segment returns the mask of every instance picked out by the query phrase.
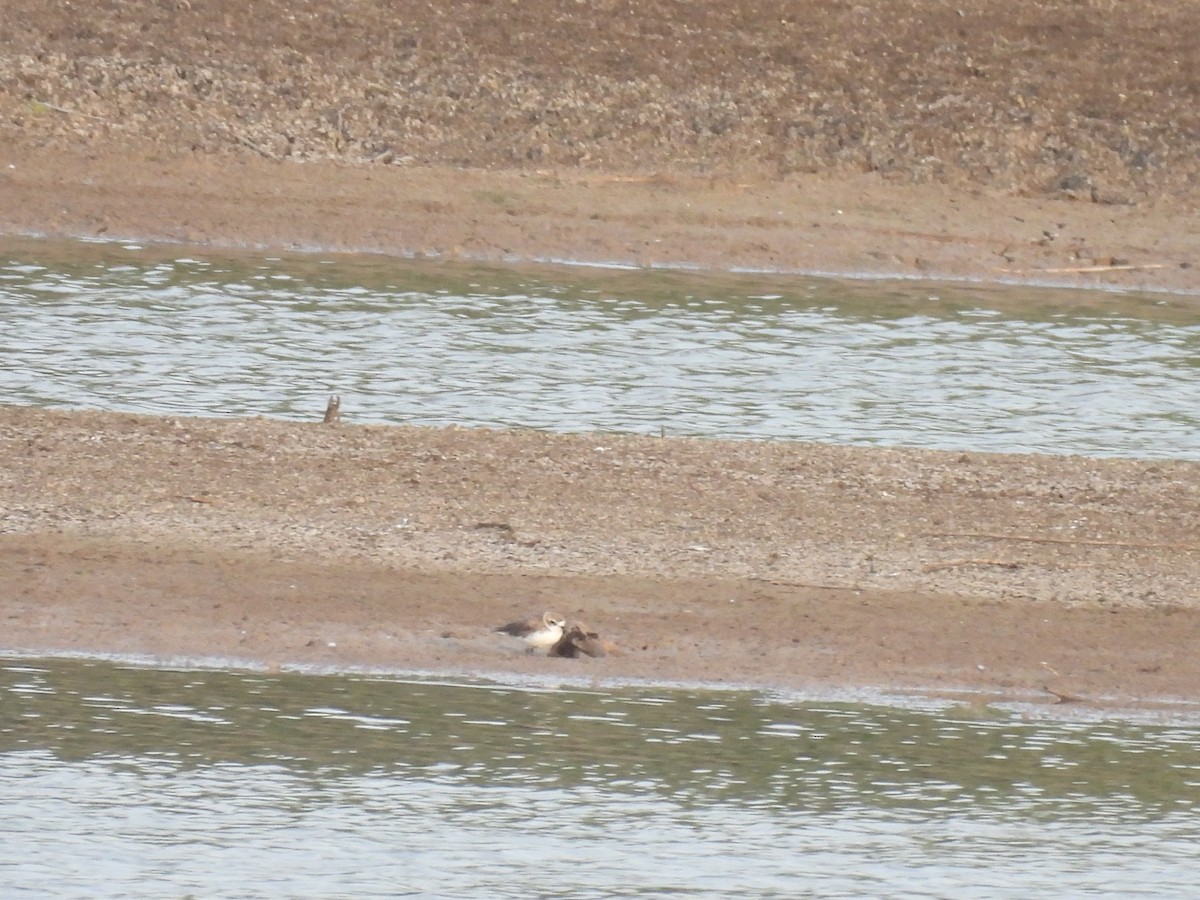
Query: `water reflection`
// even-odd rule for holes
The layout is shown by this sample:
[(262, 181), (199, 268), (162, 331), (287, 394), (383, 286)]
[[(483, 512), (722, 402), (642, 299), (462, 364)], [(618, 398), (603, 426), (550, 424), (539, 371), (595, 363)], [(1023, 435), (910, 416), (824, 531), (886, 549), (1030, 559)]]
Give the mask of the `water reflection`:
[(1182, 727), (1024, 722), (1004, 716), (989, 719), (851, 704), (788, 704), (748, 692), (631, 689), (598, 691), (407, 680), (384, 676), (235, 673), (213, 670), (177, 671), (65, 660), (42, 666), (13, 663), (2, 670), (6, 715), (0, 734), (0, 752), (44, 750), (63, 760), (151, 759), (185, 769), (225, 765), (283, 765), (290, 770), (331, 775), (396, 774), (574, 790), (588, 785), (608, 791), (663, 794), (678, 802), (737, 802), (759, 807), (834, 809), (846, 804), (922, 810), (998, 806), (1009, 812), (1036, 808), (1097, 814), (1097, 803), (1133, 808), (1147, 817), (1200, 800), (1200, 731)]
[(0, 777), (6, 796), (0, 819), (0, 866), (9, 885), (35, 892), (53, 883), (57, 895), (396, 896), (712, 896), (971, 896), (1024, 895), (1051, 881), (1062, 891), (1184, 890), (1194, 883), (1200, 777), (1200, 731), (1190, 725), (1042, 722), (849, 704), (785, 702), (750, 693), (641, 688), (590, 690), (422, 681), (397, 677), (150, 669), (85, 661), (11, 661), (0, 667)]
[(0, 272), (0, 392), (11, 402), (125, 409), (153, 413), (316, 417), (329, 391), (339, 391), (353, 420), (772, 438), (986, 450), (1200, 458), (1199, 326), (1185, 300), (1006, 288), (929, 288), (800, 279), (471, 267), (377, 260), (217, 260), (157, 257), (147, 251), (74, 246), (72, 263), (35, 244), (14, 246)]

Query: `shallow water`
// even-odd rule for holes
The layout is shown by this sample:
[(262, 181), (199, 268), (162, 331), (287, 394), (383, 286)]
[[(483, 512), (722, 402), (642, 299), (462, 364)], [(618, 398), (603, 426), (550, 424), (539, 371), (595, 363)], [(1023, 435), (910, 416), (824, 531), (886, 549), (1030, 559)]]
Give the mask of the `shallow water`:
[(1200, 727), (1194, 722), (1032, 721), (999, 709), (914, 709), (658, 687), (602, 689), (419, 680), (396, 675), (275, 673), (143, 668), (119, 663), (59, 660), (0, 660), (0, 876), (8, 896), (216, 897), (435, 896), (447, 897), (620, 896), (794, 897), (799, 896), (979, 897), (1056, 895), (1189, 896), (1200, 877)]
[(8, 241), (0, 253), (0, 396), (11, 403), (195, 415), (262, 415), (318, 419), (330, 392), (339, 392), (349, 421), (658, 433), (1022, 452), (1030, 451), (1152, 458), (1200, 458), (1200, 331), (1193, 299), (1077, 291), (844, 282), (806, 278), (467, 266), (365, 258), (195, 258), (140, 247)]

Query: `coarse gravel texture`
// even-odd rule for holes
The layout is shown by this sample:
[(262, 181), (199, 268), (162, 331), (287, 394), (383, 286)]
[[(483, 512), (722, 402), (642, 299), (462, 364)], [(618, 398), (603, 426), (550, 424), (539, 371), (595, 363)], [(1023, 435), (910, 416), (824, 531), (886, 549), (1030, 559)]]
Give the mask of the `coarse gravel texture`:
[(160, 147), (214, 154), (255, 153), (271, 158), (513, 169), (551, 166), (626, 172), (720, 173), (775, 177), (814, 171), (874, 172), (898, 183), (970, 183), (1017, 194), (1063, 196), (1119, 204), (1169, 195), (1196, 198), (1200, 183), (1200, 5), (1182, 0), (1043, 2), (884, 0), (728, 3), (723, 0), (521, 0), (461, 0), (455, 3), (309, 0), (101, 0), (88, 4), (10, 0), (0, 11), (0, 130), (54, 144), (149, 139)]
[(302, 557), (318, 554), (421, 569), (680, 578), (715, 576), (844, 588), (939, 592), (966, 596), (1122, 606), (1200, 606), (1200, 465), (1189, 463), (880, 449), (793, 443), (380, 426), (308, 426), (265, 419), (219, 420), (44, 411), (15, 407), (0, 410), (6, 459), (4, 531), (26, 532), (52, 525), (95, 533), (168, 537), (184, 534), (201, 543)]

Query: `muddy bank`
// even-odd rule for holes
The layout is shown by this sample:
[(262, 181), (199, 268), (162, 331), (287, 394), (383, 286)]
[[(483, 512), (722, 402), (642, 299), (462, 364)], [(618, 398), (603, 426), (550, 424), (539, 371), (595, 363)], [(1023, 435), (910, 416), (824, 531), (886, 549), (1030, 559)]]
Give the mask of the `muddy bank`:
[(596, 262), (1029, 281), (1200, 292), (1195, 222), (1200, 199), (1198, 40), (1200, 9), (1184, 2), (1013, 4), (989, 0), (962, 9), (932, 0), (740, 4), (718, 2), (585, 3), (537, 0), (508, 5), (476, 0), (393, 9), (387, 2), (275, 1), (94, 5), (83, 17), (68, 4), (17, 0), (0, 18), (0, 231), (180, 241), (215, 247), (318, 248), (487, 260), (563, 258)]
[(776, 181), (660, 175), (627, 176), (565, 172), (490, 172), (441, 168), (383, 169), (327, 163), (297, 164), (242, 157), (229, 160), (150, 149), (133, 142), (119, 147), (52, 151), (17, 141), (0, 152), (0, 232), (178, 242), (200, 248), (316, 249), (479, 261), (573, 260), (641, 266), (681, 266), (713, 271), (738, 269), (1128, 288), (1200, 293), (1200, 273), (1194, 211), (1172, 202), (1117, 207), (1055, 199), (1021, 198), (938, 186), (891, 185), (871, 176), (807, 175)]
[[(1196, 542), (1200, 465), (628, 437), (554, 435), (473, 430), (162, 418), (7, 408), (0, 411), (4, 458), (0, 556), (6, 648), (233, 657), (275, 664), (307, 662), (453, 671), (547, 673), (805, 687), (856, 686), (982, 691), (1055, 700), (1051, 690), (1096, 702), (1147, 703), (1174, 697), (1200, 703), (1200, 664), (1192, 651), (1200, 634), (1200, 546)], [(602, 659), (532, 659), (491, 627), (545, 608), (584, 621), (624, 651)]]

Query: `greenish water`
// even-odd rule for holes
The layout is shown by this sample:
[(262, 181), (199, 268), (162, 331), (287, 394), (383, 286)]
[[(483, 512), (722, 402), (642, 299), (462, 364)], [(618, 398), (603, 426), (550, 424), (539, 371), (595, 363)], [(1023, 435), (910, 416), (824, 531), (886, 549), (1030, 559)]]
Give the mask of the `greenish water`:
[(312, 420), (322, 414), (328, 394), (338, 392), (349, 421), (678, 434), (999, 451), (1200, 459), (1200, 328), (1195, 297), (781, 277), (459, 265), (374, 258), (311, 256), (280, 258), (187, 255), (164, 248), (7, 240), (0, 250), (0, 399), (7, 403), (192, 415), (263, 415)]
[(588, 897), (681, 895), (715, 897), (877, 896), (924, 897), (1070, 896), (1189, 895), (1200, 877), (1200, 726), (1191, 720), (1158, 722), (1026, 720), (1015, 713), (903, 708), (648, 686), (611, 689), (432, 681), (394, 675), (273, 673), (139, 667), (115, 662), (33, 659), (0, 662), (0, 878), (11, 896), (289, 896)]

